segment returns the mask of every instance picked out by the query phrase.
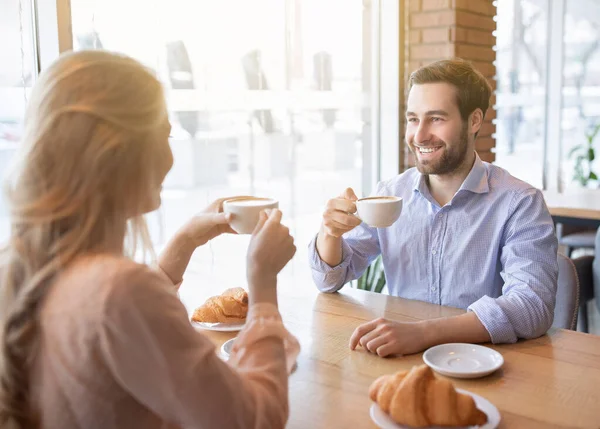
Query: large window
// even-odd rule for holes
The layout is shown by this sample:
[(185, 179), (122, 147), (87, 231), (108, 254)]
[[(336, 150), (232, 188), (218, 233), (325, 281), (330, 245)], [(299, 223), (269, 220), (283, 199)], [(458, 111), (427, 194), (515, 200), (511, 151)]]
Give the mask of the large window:
[[(496, 156), (497, 164), (508, 169), (512, 174), (538, 187), (561, 191), (569, 187), (591, 186), (598, 187), (598, 180), (584, 180), (590, 177), (590, 164), (594, 176), (600, 177), (598, 160), (592, 160), (586, 147), (587, 139), (600, 124), (600, 44), (600, 0), (498, 0), (497, 55), (497, 139)], [(599, 141), (595, 139), (593, 147), (597, 146)], [(595, 137), (600, 138), (600, 131)]]
[[(36, 75), (35, 53), (33, 31), (33, 15), (30, 7), (31, 2), (15, 0), (0, 0), (0, 40), (4, 41), (0, 45), (0, 176), (4, 177), (14, 154), (22, 132), (22, 124), (28, 92)], [(9, 226), (7, 208), (2, 194), (0, 192), (0, 243), (8, 236)]]
[(508, 169), (513, 175), (538, 187), (543, 187), (544, 137), (546, 118), (545, 108), (546, 82), (546, 69), (548, 45), (547, 35), (548, 21), (548, 9), (545, 1), (533, 0), (499, 0), (497, 10), (498, 15), (496, 35), (497, 41), (497, 93), (496, 164)]
[[(285, 271), (308, 281), (307, 244), (318, 230), (321, 214), (326, 201), (352, 186), (359, 196), (371, 188), (372, 156), (377, 147), (372, 138), (371, 88), (379, 88), (371, 82), (378, 75), (371, 72), (375, 15), (368, 2), (341, 0), (160, 0), (151, 4), (140, 0), (71, 0), (74, 49), (104, 48), (129, 54), (155, 69), (166, 88), (173, 130), (171, 144), (176, 162), (165, 183), (162, 208), (151, 220), (152, 233), (158, 248), (187, 219), (215, 198), (231, 195), (252, 195), (276, 197), (296, 240), (298, 254)], [(229, 286), (243, 285), (245, 281), (244, 257), (249, 237), (222, 237), (197, 253), (193, 268), (210, 280)]]

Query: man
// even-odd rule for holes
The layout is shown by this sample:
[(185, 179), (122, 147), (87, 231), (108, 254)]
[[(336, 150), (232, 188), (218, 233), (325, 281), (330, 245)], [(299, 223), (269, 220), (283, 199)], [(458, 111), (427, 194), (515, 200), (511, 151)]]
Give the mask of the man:
[(358, 345), (381, 356), (416, 353), (434, 345), (451, 342), (514, 342), (519, 338), (533, 338), (544, 334), (552, 324), (557, 283), (557, 242), (552, 221), (540, 191), (517, 179), (501, 168), (482, 161), (475, 152), (475, 140), (488, 109), (491, 89), (485, 78), (464, 60), (442, 60), (419, 69), (410, 76), (406, 115), (407, 121), (405, 140), (415, 159), (416, 167), (377, 185), (376, 195), (398, 195), (404, 199), (403, 212), (398, 221), (389, 228), (371, 228), (355, 217), (357, 197), (351, 188), (328, 202), (319, 233), (310, 246), (310, 262), (317, 287), (324, 292), (336, 292), (348, 281), (358, 278), (378, 255), (382, 255), (390, 295), (468, 309), (467, 313), (454, 317), (408, 323), (379, 319), (360, 325), (349, 340), (352, 350)]

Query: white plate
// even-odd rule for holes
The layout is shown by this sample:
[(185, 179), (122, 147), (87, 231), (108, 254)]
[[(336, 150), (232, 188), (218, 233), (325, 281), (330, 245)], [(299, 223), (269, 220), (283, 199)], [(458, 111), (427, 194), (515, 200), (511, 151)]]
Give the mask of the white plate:
[[(486, 399), (474, 393), (461, 389), (456, 389), (458, 392), (472, 396), (478, 409), (482, 411), (487, 415), (488, 421), (484, 426), (472, 426), (468, 428), (493, 429), (497, 427), (501, 419), (498, 409), (490, 402)], [(370, 415), (373, 421), (382, 429), (411, 429), (410, 427), (398, 424), (391, 419), (392, 418), (380, 408), (377, 403), (372, 403), (370, 410)], [(430, 427), (426, 429), (447, 429), (449, 428), (435, 427)]]
[(228, 360), (230, 355), (231, 351), (235, 338), (233, 338), (229, 340), (222, 344), (220, 351), (221, 355), (222, 356), (224, 360)]
[(476, 378), (485, 376), (497, 370), (503, 365), (504, 361), (502, 355), (496, 351), (490, 348), (478, 345), (462, 343), (451, 343), (435, 346), (427, 350), (423, 355), (424, 362), (435, 371), (443, 375), (459, 378)]
[(209, 330), (213, 331), (234, 332), (241, 331), (245, 325), (245, 323), (236, 324), (224, 323), (213, 323), (195, 322), (191, 322), (194, 327), (198, 329)]

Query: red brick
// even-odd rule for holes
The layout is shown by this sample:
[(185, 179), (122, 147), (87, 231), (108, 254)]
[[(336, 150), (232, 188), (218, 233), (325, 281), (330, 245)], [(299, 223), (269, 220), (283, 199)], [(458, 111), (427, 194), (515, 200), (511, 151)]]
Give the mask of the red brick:
[(423, 65), (423, 62), (422, 61), (412, 60), (410, 61), (409, 61), (407, 66), (408, 68), (407, 72), (409, 74), (416, 70)]
[(485, 115), (485, 120), (488, 121), (492, 121), (497, 118), (497, 113), (493, 106), (490, 103), (490, 106), (487, 111)]
[(490, 78), (494, 77), (496, 74), (496, 69), (495, 65), (491, 62), (470, 61), (476, 69), (480, 71), (483, 75), (489, 79)]
[(489, 151), (493, 148), (495, 147), (495, 139), (492, 137), (484, 137), (478, 136), (475, 142), (475, 147), (476, 151)]
[(429, 28), (421, 30), (421, 38), (423, 43), (431, 43), (448, 42), (450, 39), (450, 32), (448, 28), (443, 27), (439, 28)]
[(483, 161), (491, 163), (495, 161), (495, 153), (488, 151), (481, 151), (483, 152), (477, 151), (479, 156)]
[(488, 17), (460, 10), (455, 10), (455, 22), (458, 27), (463, 27), (479, 29), (492, 31), (496, 29), (496, 23), (492, 17)]
[(478, 60), (487, 62), (491, 62), (495, 60), (496, 54), (492, 47), (484, 47), (471, 45), (461, 44), (460, 43), (456, 45), (456, 55), (464, 59), (471, 60)]
[(449, 58), (455, 56), (454, 49), (454, 45), (450, 44), (433, 44), (429, 45), (419, 45), (411, 46), (409, 54), (412, 60), (436, 60), (444, 58)]
[(409, 6), (409, 10), (412, 12), (417, 12), (421, 10), (421, 0), (406, 0)]
[(408, 39), (410, 44), (419, 43), (421, 42), (421, 30), (410, 30)]
[(454, 42), (462, 42), (472, 44), (488, 46), (494, 46), (496, 43), (496, 38), (491, 31), (487, 30), (479, 30), (463, 28), (459, 27), (459, 28), (454, 27), (450, 29), (450, 40)]
[(422, 3), (422, 10), (439, 10), (446, 9), (450, 8), (451, 4), (451, 0), (423, 0)]
[(411, 14), (410, 19), (410, 27), (414, 29), (419, 28), (437, 27), (454, 25), (456, 22), (456, 14), (454, 10), (444, 10), (446, 11), (426, 12), (420, 12)]
[(493, 16), (496, 15), (496, 8), (493, 4), (492, 0), (452, 0), (452, 8), (461, 10), (460, 9), (472, 12), (489, 16)]
[(483, 137), (490, 136), (495, 133), (496, 129), (495, 124), (488, 120), (484, 121), (484, 122), (481, 127), (478, 136)]

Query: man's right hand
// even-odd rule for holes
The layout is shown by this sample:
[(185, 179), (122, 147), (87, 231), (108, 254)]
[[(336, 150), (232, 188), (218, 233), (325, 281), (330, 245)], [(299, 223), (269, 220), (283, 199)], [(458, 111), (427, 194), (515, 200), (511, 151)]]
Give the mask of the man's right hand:
[(323, 215), (322, 232), (332, 237), (340, 238), (345, 233), (353, 229), (362, 222), (355, 214), (357, 210), (355, 203), (358, 199), (352, 188), (347, 188), (339, 197), (329, 200)]

